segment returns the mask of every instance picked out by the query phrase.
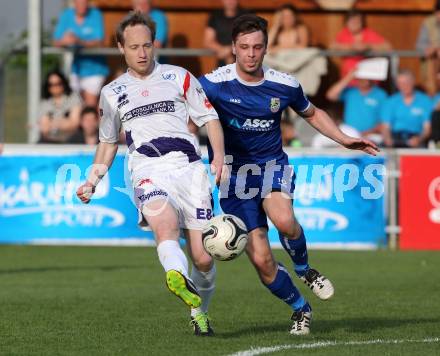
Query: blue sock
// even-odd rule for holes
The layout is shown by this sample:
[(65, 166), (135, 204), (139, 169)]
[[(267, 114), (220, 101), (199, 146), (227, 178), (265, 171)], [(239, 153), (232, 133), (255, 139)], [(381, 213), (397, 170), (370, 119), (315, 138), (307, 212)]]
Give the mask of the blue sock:
[(287, 271), (285, 267), (279, 263), (277, 273), (274, 281), (268, 285), (265, 285), (275, 296), (282, 300), (289, 305), (295, 310), (299, 310), (308, 304), (293, 283), (290, 276)]
[(304, 276), (307, 270), (310, 268), (308, 262), (308, 255), (306, 241), (303, 228), (301, 226), (301, 234), (299, 238), (295, 240), (288, 238), (279, 233), (279, 238), (283, 248), (287, 251), (291, 258), (294, 264), (294, 270), (298, 276)]

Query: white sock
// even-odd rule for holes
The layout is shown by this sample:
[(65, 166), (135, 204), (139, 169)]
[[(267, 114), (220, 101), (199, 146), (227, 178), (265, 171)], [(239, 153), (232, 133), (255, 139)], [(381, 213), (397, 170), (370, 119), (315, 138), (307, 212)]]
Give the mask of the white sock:
[[(202, 300), (202, 303), (199, 309), (205, 314), (208, 310), (208, 306), (211, 298), (215, 290), (215, 286), (216, 270), (215, 263), (209, 272), (205, 272), (199, 271), (193, 264), (191, 274), (191, 279), (197, 288)], [(191, 316), (195, 316), (198, 311), (192, 308), (191, 312)]]
[(161, 263), (166, 273), (170, 270), (176, 270), (182, 273), (186, 277), (188, 278), (188, 262), (186, 256), (180, 247), (179, 242), (172, 240), (165, 240), (160, 243), (157, 247), (158, 256)]

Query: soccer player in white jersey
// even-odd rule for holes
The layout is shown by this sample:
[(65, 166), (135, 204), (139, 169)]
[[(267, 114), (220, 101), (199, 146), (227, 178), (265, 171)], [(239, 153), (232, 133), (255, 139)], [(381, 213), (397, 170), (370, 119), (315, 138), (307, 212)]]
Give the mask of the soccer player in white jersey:
[[(136, 203), (140, 214), (140, 223), (148, 224), (154, 233), (159, 259), (166, 273), (166, 283), (169, 289), (191, 307), (191, 318), (195, 334), (204, 336), (213, 334), (207, 315), (208, 304), (215, 287), (215, 267), (211, 258), (203, 248), (201, 234), (203, 227), (212, 215), (210, 188), (206, 170), (200, 159), (199, 147), (194, 136), (189, 133), (187, 125), (189, 115), (198, 126), (206, 125), (209, 139), (214, 151), (211, 169), (216, 176), (216, 182), (220, 182), (224, 161), (224, 151), (223, 132), (216, 112), (211, 105), (197, 79), (181, 67), (160, 64), (154, 61), (154, 48), (155, 30), (154, 23), (137, 12), (130, 14), (120, 23), (116, 34), (119, 48), (128, 66), (128, 71), (101, 89), (100, 112), (101, 117), (99, 134), (100, 140), (94, 159), (94, 167), (85, 184), (78, 189), (77, 194), (84, 203), (89, 202), (97, 184), (110, 167), (117, 151), (117, 143), (121, 126), (125, 132), (129, 149), (129, 165)], [(187, 240), (188, 251), (193, 263), (192, 272), (189, 276), (187, 259), (178, 242), (180, 228), (184, 233)]]
[[(341, 132), (334, 122), (324, 111), (317, 108), (306, 98), (299, 83), (290, 75), (273, 70), (262, 65), (267, 46), (267, 21), (255, 15), (250, 14), (241, 16), (234, 21), (232, 33), (232, 48), (237, 61), (199, 79), (210, 101), (218, 113), (224, 130), (226, 156), (232, 157), (230, 187), (221, 188), (220, 204), (224, 212), (238, 216), (244, 221), (248, 229), (249, 239), (247, 246), (247, 254), (256, 269), (262, 283), (277, 297), (293, 308), (291, 334), (302, 335), (309, 333), (312, 314), (310, 305), (299, 292), (285, 267), (275, 261), (268, 242), (267, 234), (269, 218), (278, 230), (281, 244), (291, 257), (296, 275), (311, 288), (315, 295), (324, 300), (331, 298), (334, 292), (333, 284), (315, 269), (310, 267), (304, 231), (296, 219), (293, 210), (294, 173), (282, 148), (280, 125), (282, 111), (290, 106), (311, 125), (320, 132), (346, 148), (362, 150), (367, 153), (374, 155), (378, 149), (375, 144), (367, 140), (350, 137)], [(250, 195), (251, 190), (259, 193)], [(243, 186), (249, 193), (244, 194)]]

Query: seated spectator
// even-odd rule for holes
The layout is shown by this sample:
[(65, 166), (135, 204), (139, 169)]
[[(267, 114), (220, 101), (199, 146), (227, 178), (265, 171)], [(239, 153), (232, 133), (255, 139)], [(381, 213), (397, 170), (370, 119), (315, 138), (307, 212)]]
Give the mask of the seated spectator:
[(156, 32), (154, 44), (156, 48), (161, 48), (166, 47), (167, 42), (168, 38), (168, 21), (165, 13), (160, 10), (153, 8), (152, 0), (133, 0), (133, 9), (142, 13), (146, 16), (151, 18), (155, 22), (156, 26)]
[[(77, 48), (83, 48), (98, 47), (103, 45), (104, 33), (104, 28), (102, 15), (100, 11), (93, 7), (89, 7), (88, 0), (74, 0), (74, 7), (65, 9), (61, 15), (54, 32), (54, 46), (60, 47)], [(73, 90), (81, 93), (86, 105), (96, 107), (101, 88), (109, 72), (105, 58), (101, 56), (79, 55), (75, 55), (72, 67), (72, 74), (70, 80)]]
[[(334, 148), (338, 148), (342, 147), (339, 144), (320, 133), (316, 133), (313, 138), (311, 143), (311, 147), (315, 149)], [(361, 136), (360, 132), (353, 127), (344, 123), (340, 116), (333, 113), (331, 113), (331, 116), (335, 123), (344, 134), (357, 138), (360, 138)], [(329, 113), (330, 114), (330, 110)]]
[(234, 19), (247, 12), (239, 7), (239, 0), (222, 0), (223, 6), (223, 10), (216, 10), (210, 15), (204, 37), (204, 45), (205, 47), (214, 51), (218, 61), (218, 66), (224, 66), (222, 65), (233, 63), (234, 59), (232, 52), (232, 24)]
[(432, 102), (431, 98), (422, 92), (415, 90), (415, 81), (413, 73), (408, 70), (401, 70), (398, 75), (396, 81), (396, 85), (399, 92), (391, 96), (386, 100), (382, 114), (384, 133), (384, 142), (387, 147), (423, 147), (430, 136), (431, 130), (430, 120), (432, 111)]
[(344, 115), (343, 120), (345, 124), (350, 126), (360, 132), (361, 136), (372, 140), (377, 144), (382, 144), (382, 137), (381, 110), (387, 98), (387, 93), (382, 89), (376, 85), (373, 81), (365, 79), (357, 79), (354, 86), (349, 86), (355, 76), (356, 70), (352, 70), (347, 75), (330, 87), (326, 94), (327, 99), (333, 102), (340, 100), (344, 105)]
[(96, 108), (87, 106), (82, 109), (80, 116), (80, 127), (73, 136), (69, 139), (69, 143), (95, 145), (99, 144), (99, 119), (98, 114)]
[(297, 12), (294, 6), (290, 4), (285, 4), (279, 8), (275, 14), (273, 24), (268, 33), (268, 48), (270, 53), (274, 53), (284, 49), (293, 49), (304, 48), (309, 45), (309, 33), (307, 27), (298, 19)]
[(433, 111), (431, 117), (431, 140), (433, 141), (437, 148), (440, 148), (440, 93), (437, 93), (433, 98)]
[(434, 143), (437, 148), (440, 148), (440, 109), (439, 111), (438, 108), (432, 113), (431, 120), (431, 126), (432, 128), (431, 139)]
[(47, 76), (43, 85), (42, 94), (43, 99), (41, 104), (39, 124), (40, 138), (39, 143), (67, 143), (70, 137), (79, 127), (81, 107), (81, 99), (76, 93), (72, 93), (67, 80), (61, 72), (57, 71), (52, 71)]
[(366, 26), (365, 15), (357, 10), (352, 10), (347, 13), (345, 20), (345, 26), (337, 35), (336, 39), (330, 46), (331, 49), (356, 51), (359, 55), (342, 58), (341, 77), (345, 77), (349, 72), (355, 68), (358, 62), (364, 59), (363, 53), (369, 50), (390, 50), (391, 46), (389, 42), (384, 39), (381, 35)]
[(438, 86), (438, 78), (440, 66), (440, 0), (437, 0), (435, 4), (434, 13), (424, 20), (420, 29), (416, 45), (416, 49), (423, 52), (426, 60), (422, 68), (422, 72), (426, 90), (429, 94), (433, 94), (440, 89)]
[(304, 92), (309, 96), (315, 96), (319, 89), (321, 82), (321, 77), (327, 73), (327, 61), (325, 57), (320, 55), (320, 49), (309, 47), (309, 32), (306, 26), (298, 18), (296, 9), (291, 4), (285, 4), (278, 9), (274, 16), (273, 24), (268, 33), (268, 53), (265, 57), (264, 64), (269, 67), (285, 73), (293, 75), (301, 84)]

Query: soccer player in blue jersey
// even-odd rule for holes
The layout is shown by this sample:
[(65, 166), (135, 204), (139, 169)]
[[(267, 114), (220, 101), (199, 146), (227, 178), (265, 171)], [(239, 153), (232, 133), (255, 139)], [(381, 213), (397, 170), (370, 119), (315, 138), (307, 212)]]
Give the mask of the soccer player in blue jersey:
[(232, 48), (237, 61), (202, 77), (200, 81), (210, 101), (218, 113), (224, 130), (226, 154), (232, 159), (229, 187), (221, 187), (220, 202), (223, 211), (240, 217), (246, 224), (249, 236), (247, 254), (255, 268), (263, 284), (277, 297), (291, 306), (293, 310), (291, 334), (298, 335), (308, 334), (312, 315), (310, 306), (295, 286), (286, 268), (275, 260), (270, 248), (267, 233), (268, 229), (267, 216), (278, 230), (281, 243), (292, 259), (295, 272), (312, 290), (322, 300), (330, 299), (335, 292), (331, 282), (317, 271), (309, 266), (305, 235), (302, 228), (295, 218), (292, 203), (294, 184), (294, 173), (282, 148), (280, 125), (282, 111), (289, 106), (293, 109), (321, 133), (347, 148), (361, 150), (373, 155), (378, 151), (377, 145), (367, 140), (349, 137), (339, 130), (330, 117), (322, 110), (314, 106), (304, 94), (300, 84), (291, 76), (266, 67), (262, 65), (267, 46), (267, 21), (255, 15), (245, 14), (235, 20), (232, 33)]

